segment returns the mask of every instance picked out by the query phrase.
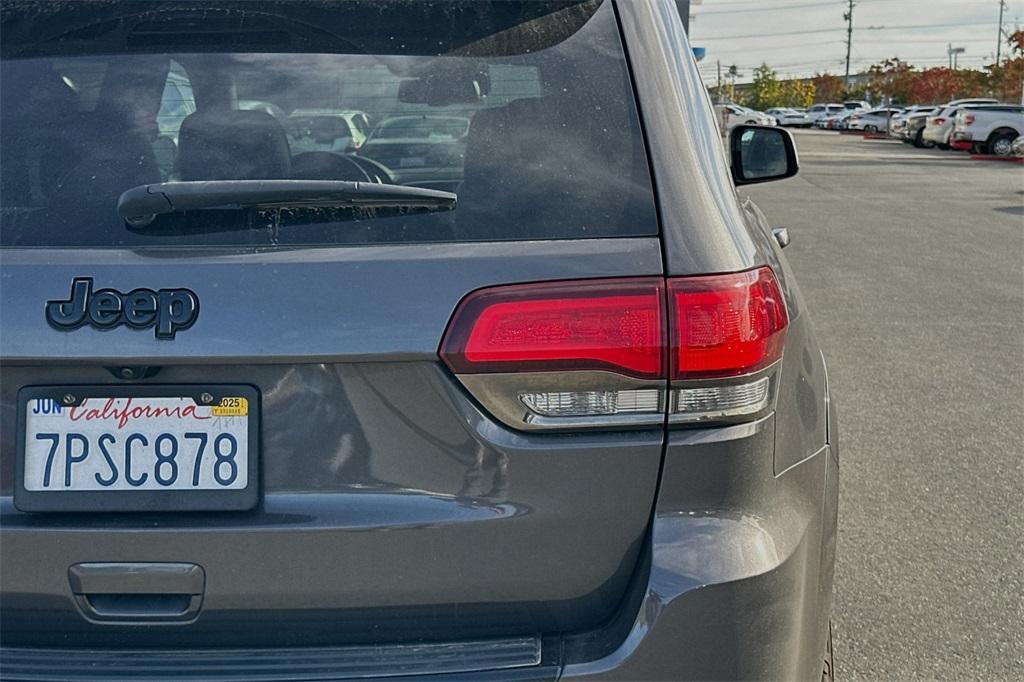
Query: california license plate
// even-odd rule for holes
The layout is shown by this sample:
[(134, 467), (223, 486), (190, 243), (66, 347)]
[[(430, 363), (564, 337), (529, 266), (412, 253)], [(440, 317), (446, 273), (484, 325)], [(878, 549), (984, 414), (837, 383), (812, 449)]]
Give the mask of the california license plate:
[(248, 509), (256, 504), (258, 493), (257, 441), (259, 399), (255, 389), (248, 386), (67, 386), (24, 388), (19, 394), (19, 421), (15, 503), (22, 511), (167, 511)]

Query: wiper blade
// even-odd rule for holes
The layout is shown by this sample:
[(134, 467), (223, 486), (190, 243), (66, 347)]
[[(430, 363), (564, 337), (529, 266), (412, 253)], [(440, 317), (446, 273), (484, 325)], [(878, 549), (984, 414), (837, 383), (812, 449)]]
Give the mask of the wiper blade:
[(185, 211), (210, 209), (287, 208), (395, 208), (424, 209), (438, 211), (453, 210), (457, 203), (457, 195), (449, 192), (397, 185), (347, 181), (292, 180), (218, 180), (157, 183), (137, 186), (122, 193), (118, 202), (118, 213), (132, 228), (142, 228), (153, 222), (158, 215)]

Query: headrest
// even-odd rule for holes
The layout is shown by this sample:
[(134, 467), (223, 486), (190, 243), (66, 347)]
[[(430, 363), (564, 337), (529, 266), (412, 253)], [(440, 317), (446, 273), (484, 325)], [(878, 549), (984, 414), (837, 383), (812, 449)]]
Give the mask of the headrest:
[(288, 178), (290, 173), (290, 151), (286, 135), (280, 123), (269, 114), (261, 111), (241, 110), (207, 110), (194, 113), (185, 118), (179, 130), (177, 172), (180, 180), (218, 180), (279, 179)]
[[(478, 111), (472, 119), (465, 152), (464, 177), (457, 214), (461, 227), (475, 234), (482, 230), (493, 230), (496, 235), (543, 236), (566, 222), (566, 210), (573, 211), (573, 222), (592, 229), (614, 226), (621, 216), (632, 179), (609, 177), (609, 168), (633, 168), (630, 132), (612, 133), (613, 123), (592, 115), (573, 118), (573, 111), (545, 99), (522, 99), (502, 107)], [(517, 197), (515, 202), (492, 200), (510, 195)]]

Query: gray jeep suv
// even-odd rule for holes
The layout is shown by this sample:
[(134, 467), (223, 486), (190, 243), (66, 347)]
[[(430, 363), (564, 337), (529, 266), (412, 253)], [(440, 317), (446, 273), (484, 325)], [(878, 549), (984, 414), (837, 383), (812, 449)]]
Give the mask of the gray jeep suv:
[[(785, 130), (738, 125), (724, 145), (674, 2), (647, 1), (184, 0), (4, 1), (2, 8), (2, 265), (0, 429), (0, 673), (4, 680), (330, 680), (393, 677), (518, 680), (589, 679), (819, 679), (828, 662), (838, 471), (836, 428), (824, 362), (782, 247), (787, 240), (735, 186), (787, 177), (798, 171), (793, 140)], [(343, 144), (304, 147), (292, 111), (364, 111), (371, 126), (409, 121), (381, 158)]]

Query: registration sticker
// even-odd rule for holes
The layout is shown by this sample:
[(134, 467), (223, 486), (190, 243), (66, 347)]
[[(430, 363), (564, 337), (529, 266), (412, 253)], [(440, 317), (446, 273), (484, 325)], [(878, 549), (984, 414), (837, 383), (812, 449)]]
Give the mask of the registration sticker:
[(220, 417), (239, 416), (244, 416), (248, 415), (248, 402), (246, 398), (242, 397), (225, 397), (220, 401), (219, 405), (211, 407), (211, 412), (212, 416)]

